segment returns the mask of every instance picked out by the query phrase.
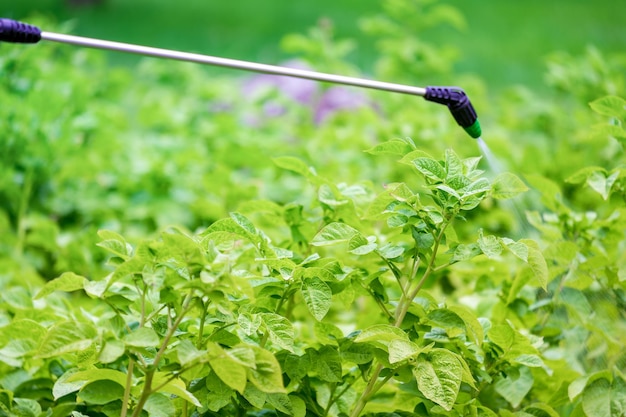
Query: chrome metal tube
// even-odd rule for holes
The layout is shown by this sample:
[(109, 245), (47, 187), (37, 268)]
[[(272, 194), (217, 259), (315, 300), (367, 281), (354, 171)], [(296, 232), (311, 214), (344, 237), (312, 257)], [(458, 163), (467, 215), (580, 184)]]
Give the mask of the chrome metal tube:
[(251, 62), (205, 55), (137, 45), (55, 33), (42, 31), (40, 39), (51, 41), (99, 49), (123, 52), (147, 56), (163, 58), (238, 69), (249, 71), (294, 77), (312, 80), (367, 88), (420, 96), (425, 96), (426, 92), (425, 88), (338, 75)]

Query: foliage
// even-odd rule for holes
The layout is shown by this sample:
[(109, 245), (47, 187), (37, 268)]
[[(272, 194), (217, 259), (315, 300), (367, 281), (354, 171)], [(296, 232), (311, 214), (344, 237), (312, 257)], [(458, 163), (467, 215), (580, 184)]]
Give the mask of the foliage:
[[(0, 157), (0, 416), (356, 416), (360, 415), (441, 416), (622, 416), (626, 409), (626, 264), (624, 152), (626, 105), (622, 72), (607, 71), (602, 82), (617, 90), (591, 98), (592, 89), (576, 90), (555, 104), (518, 87), (488, 101), (479, 81), (472, 82), (490, 147), (514, 172), (493, 173), (443, 108), (388, 94), (363, 95), (266, 78), (211, 80), (198, 67), (146, 61), (134, 73), (108, 67), (95, 52), (40, 45), (35, 48), (3, 46), (0, 62), (2, 74), (0, 118), (3, 130)], [(400, 1), (387, 2), (387, 16), (366, 21), (365, 26), (383, 28), (381, 45), (393, 52), (382, 60), (381, 71), (400, 74), (405, 61), (397, 41), (409, 30), (403, 19), (419, 10), (461, 25), (455, 11), (431, 3)], [(341, 61), (351, 43), (334, 41), (328, 28), (320, 27), (309, 38), (295, 36), (285, 40), (311, 64), (356, 71)], [(433, 58), (421, 53), (425, 68), (445, 72), (451, 69)]]

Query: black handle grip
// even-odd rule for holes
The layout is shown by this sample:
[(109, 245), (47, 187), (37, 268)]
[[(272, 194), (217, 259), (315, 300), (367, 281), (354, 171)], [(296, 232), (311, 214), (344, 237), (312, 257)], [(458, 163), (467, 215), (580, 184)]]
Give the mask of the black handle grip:
[(35, 26), (9, 19), (4, 18), (0, 18), (0, 41), (16, 43), (38, 43), (41, 39), (41, 30)]

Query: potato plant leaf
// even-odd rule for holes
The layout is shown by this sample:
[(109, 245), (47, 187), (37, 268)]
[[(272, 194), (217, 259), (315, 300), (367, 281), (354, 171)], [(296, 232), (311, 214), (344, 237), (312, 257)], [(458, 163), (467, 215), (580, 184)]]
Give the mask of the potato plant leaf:
[(36, 356), (42, 358), (48, 358), (62, 355), (66, 353), (82, 351), (90, 347), (97, 335), (97, 330), (91, 325), (86, 323), (66, 322), (60, 322), (52, 327), (43, 338)]
[(439, 405), (446, 411), (450, 411), (455, 403), (458, 395), (463, 375), (463, 369), (457, 358), (451, 353), (444, 349), (434, 349), (428, 354), (419, 356), (413, 369), (413, 373), (416, 379), (419, 390), (425, 397)]
[(251, 348), (254, 352), (256, 365), (254, 369), (248, 367), (248, 378), (261, 392), (268, 393), (285, 392), (283, 381), (282, 372), (279, 364), (274, 355), (270, 352), (262, 348), (251, 346)]
[(447, 174), (444, 167), (437, 161), (433, 159), (421, 157), (414, 160), (413, 163), (417, 170), (427, 178), (431, 180), (437, 181), (441, 181), (445, 180)]
[(374, 346), (388, 351), (389, 344), (394, 340), (402, 340), (409, 341), (408, 335), (400, 329), (394, 326), (383, 324), (374, 325), (363, 330), (354, 340), (355, 343), (368, 343)]
[(171, 379), (171, 374), (163, 372), (156, 372), (153, 377), (152, 386), (155, 387), (160, 387), (158, 392), (161, 392), (171, 394), (183, 399), (194, 405), (199, 407), (202, 406), (200, 402), (192, 393), (187, 390), (186, 385), (182, 379), (176, 378)]
[(327, 225), (315, 236), (311, 242), (312, 245), (321, 246), (333, 245), (338, 243), (347, 242), (360, 232), (345, 223), (334, 222)]
[(70, 292), (82, 289), (87, 281), (85, 277), (76, 274), (72, 272), (65, 272), (60, 276), (46, 283), (42, 289), (37, 294), (33, 299), (40, 299), (56, 291)]
[(284, 317), (280, 315), (272, 313), (262, 313), (260, 316), (263, 322), (265, 330), (269, 336), (269, 340), (278, 347), (285, 349), (293, 353), (294, 345), (294, 330), (292, 324)]
[(321, 321), (327, 314), (330, 308), (332, 300), (332, 291), (328, 285), (318, 277), (312, 277), (303, 280), (302, 282), (301, 291), (306, 304), (309, 310), (316, 320)]

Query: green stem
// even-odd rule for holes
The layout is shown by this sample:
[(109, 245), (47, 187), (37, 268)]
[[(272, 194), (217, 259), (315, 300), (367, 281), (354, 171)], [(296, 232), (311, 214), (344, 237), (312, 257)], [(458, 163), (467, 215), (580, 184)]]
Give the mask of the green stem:
[(128, 405), (130, 398), (130, 393), (132, 386), (132, 378), (134, 367), (135, 361), (131, 358), (129, 361), (129, 365), (127, 371), (126, 383), (124, 393), (121, 413), (121, 417), (126, 417), (128, 410)]
[[(447, 227), (451, 221), (447, 221), (442, 226), (436, 237), (431, 257), (425, 271), (417, 284), (410, 293), (407, 289), (402, 295), (396, 311), (395, 327), (400, 327), (410, 307), (412, 301), (422, 288), (427, 280), (436, 269), (434, 265), (438, 253), (439, 247)], [(365, 389), (359, 398), (349, 417), (358, 417), (371, 397), (386, 384), (391, 377), (391, 375), (380, 381), (377, 381), (383, 368), (383, 364), (378, 364), (373, 373)], [(416, 256), (412, 269), (412, 279), (417, 273), (419, 260)]]
[(156, 368), (152, 368), (146, 373), (144, 383), (144, 388), (140, 397), (133, 412), (132, 417), (138, 417), (141, 413), (145, 404), (152, 392), (151, 388), (152, 382)]
[(338, 384), (334, 383), (331, 388), (328, 403), (326, 407), (325, 407), (323, 412), (322, 417), (326, 417), (328, 414), (333, 404), (333, 396), (336, 390)]
[(388, 316), (391, 320), (395, 317), (393, 315), (385, 305), (376, 295), (371, 289), (367, 288), (366, 289), (366, 290), (371, 296), (384, 314)]
[(371, 397), (375, 392), (374, 390), (377, 385), (377, 381), (383, 368), (382, 364), (378, 364), (375, 369), (371, 376), (365, 389), (357, 401), (354, 408), (350, 414), (350, 417), (358, 417)]
[[(345, 386), (338, 394), (333, 397), (332, 394), (328, 404), (324, 413), (324, 417), (327, 416), (329, 411), (333, 404), (337, 402), (337, 400), (343, 396), (348, 389), (355, 383), (356, 379), (356, 377), (353, 381), (345, 385)], [(334, 389), (333, 392), (335, 391)]]
[(205, 324), (207, 315), (207, 308), (208, 306), (203, 302), (205, 301), (201, 300), (202, 312), (202, 314), (200, 320), (198, 335), (197, 339), (196, 346), (197, 349), (201, 349), (204, 329)]
[(428, 264), (420, 280), (414, 289), (409, 294), (407, 298), (401, 298), (396, 314), (396, 320), (394, 325), (399, 328), (410, 307), (413, 300), (425, 284), (427, 280), (436, 269), (434, 265), (438, 253), (439, 247), (444, 235), (446, 229), (451, 222), (448, 221), (443, 224), (441, 229), (435, 239), (432, 254)]
[(192, 298), (192, 292), (189, 292), (184, 300), (180, 314), (177, 316), (175, 321), (169, 325), (168, 331), (151, 365), (146, 372), (144, 382), (144, 386), (140, 397), (133, 412), (132, 417), (138, 417), (141, 413), (146, 402), (151, 394), (155, 391), (152, 386), (152, 382), (159, 363), (168, 346), (170, 341), (185, 315), (189, 311)]

